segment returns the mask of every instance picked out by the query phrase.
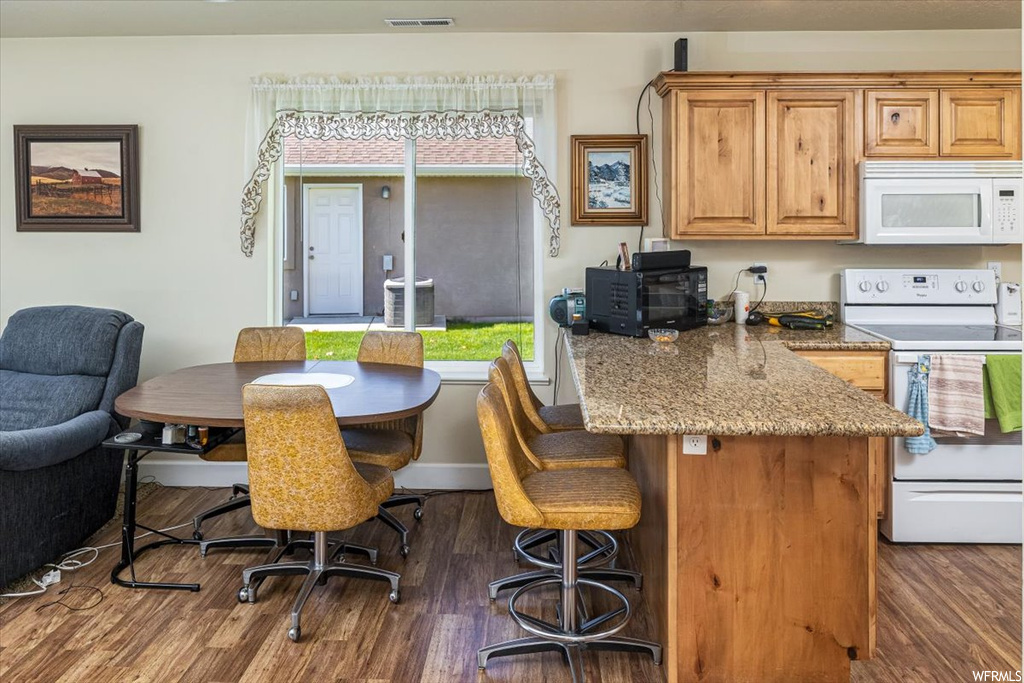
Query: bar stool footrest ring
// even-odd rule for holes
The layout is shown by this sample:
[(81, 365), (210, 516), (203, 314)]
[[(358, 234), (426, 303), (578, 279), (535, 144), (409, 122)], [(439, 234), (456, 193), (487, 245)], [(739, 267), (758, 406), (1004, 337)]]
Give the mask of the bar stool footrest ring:
[[(621, 607), (592, 618), (582, 625), (579, 632), (569, 633), (555, 625), (519, 611), (516, 606), (517, 601), (528, 592), (550, 585), (561, 585), (562, 581), (561, 577), (550, 577), (535, 581), (520, 588), (510, 597), (508, 606), (509, 612), (518, 625), (532, 635), (562, 643), (582, 644), (596, 641), (613, 636), (623, 629), (630, 620), (632, 613), (628, 599), (621, 592), (606, 584), (593, 580), (582, 578), (577, 579), (577, 585), (585, 585), (602, 590), (620, 601)], [(619, 622), (601, 631), (591, 631), (597, 626), (613, 619), (620, 614), (622, 615)]]

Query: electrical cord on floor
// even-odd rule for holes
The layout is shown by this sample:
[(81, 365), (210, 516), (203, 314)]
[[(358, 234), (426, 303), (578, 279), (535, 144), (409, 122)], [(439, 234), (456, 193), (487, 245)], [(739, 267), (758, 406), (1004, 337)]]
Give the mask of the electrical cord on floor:
[[(110, 544), (83, 547), (64, 554), (57, 563), (49, 563), (42, 566), (45, 568), (49, 568), (61, 571), (75, 571), (91, 564), (97, 559), (100, 550), (121, 546), (121, 540)], [(48, 587), (55, 584), (46, 584), (36, 578), (32, 578), (32, 582), (37, 586), (38, 590), (0, 594), (0, 598), (12, 598), (29, 597), (46, 593)], [(168, 532), (192, 525), (191, 521), (158, 530), (160, 532)], [(76, 558), (91, 551), (92, 557), (83, 561)], [(136, 541), (152, 534), (155, 532), (146, 532), (135, 537)]]
[[(42, 567), (52, 569), (43, 576), (44, 579), (52, 574), (52, 570), (57, 570), (57, 581), (50, 583), (34, 578), (30, 579), (39, 589), (29, 591), (0, 594), (0, 598), (9, 598), (28, 597), (46, 593), (48, 587), (59, 581), (59, 571), (71, 572), (89, 565), (95, 561), (99, 553), (99, 548), (93, 547), (84, 547), (64, 554), (57, 563), (47, 563)], [(83, 561), (76, 558), (80, 556), (91, 552), (93, 556)]]
[(74, 577), (72, 577), (68, 586), (59, 592), (58, 595), (63, 596), (69, 595), (72, 590), (90, 590), (98, 594), (98, 599), (91, 604), (83, 606), (74, 606), (66, 603), (62, 597), (58, 599), (38, 606), (35, 610), (37, 612), (45, 608), (55, 605), (61, 606), (71, 611), (83, 611), (91, 609), (99, 605), (103, 600), (105, 596), (102, 590), (94, 586), (86, 585), (74, 585)]

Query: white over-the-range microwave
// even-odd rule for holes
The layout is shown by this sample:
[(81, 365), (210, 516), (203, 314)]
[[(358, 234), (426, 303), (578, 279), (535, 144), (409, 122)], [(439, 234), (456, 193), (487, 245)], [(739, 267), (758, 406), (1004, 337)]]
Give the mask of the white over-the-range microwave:
[(1020, 244), (1024, 233), (1022, 214), (1022, 161), (865, 161), (860, 163), (860, 230), (857, 242), (867, 244), (961, 244)]

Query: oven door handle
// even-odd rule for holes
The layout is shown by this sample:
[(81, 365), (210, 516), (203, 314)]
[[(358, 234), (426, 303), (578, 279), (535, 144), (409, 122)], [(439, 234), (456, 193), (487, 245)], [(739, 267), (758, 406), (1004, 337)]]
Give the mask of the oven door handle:
[[(895, 353), (894, 355), (896, 364), (915, 364), (918, 362), (920, 355), (928, 355), (930, 354), (918, 353)], [(985, 364), (985, 353), (965, 353), (960, 355), (982, 355), (982, 364)]]

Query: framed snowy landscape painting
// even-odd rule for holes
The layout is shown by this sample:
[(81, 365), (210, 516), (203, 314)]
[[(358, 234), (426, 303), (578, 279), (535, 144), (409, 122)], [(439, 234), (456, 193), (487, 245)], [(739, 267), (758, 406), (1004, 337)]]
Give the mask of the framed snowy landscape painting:
[(647, 179), (648, 151), (646, 135), (574, 135), (572, 139), (572, 225), (646, 225), (648, 217), (648, 188)]

